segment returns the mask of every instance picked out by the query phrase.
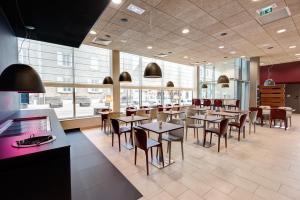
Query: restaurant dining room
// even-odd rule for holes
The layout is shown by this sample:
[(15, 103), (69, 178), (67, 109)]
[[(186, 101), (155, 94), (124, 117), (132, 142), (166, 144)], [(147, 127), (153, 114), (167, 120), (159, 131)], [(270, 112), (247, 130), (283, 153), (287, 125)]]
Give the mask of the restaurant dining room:
[(101, 0), (47, 0), (40, 2), (32, 0), (6, 0), (0, 3), (0, 166), (1, 188), (0, 199), (17, 200), (167, 200), (300, 200), (300, 62), (300, 0)]

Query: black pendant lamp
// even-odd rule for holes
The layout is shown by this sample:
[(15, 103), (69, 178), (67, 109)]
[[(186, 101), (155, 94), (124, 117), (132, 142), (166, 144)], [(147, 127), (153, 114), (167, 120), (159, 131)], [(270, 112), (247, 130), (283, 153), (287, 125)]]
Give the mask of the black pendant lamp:
[(229, 79), (226, 75), (223, 75), (219, 76), (219, 77), (217, 81), (218, 84), (228, 84), (229, 83)]
[(264, 81), (264, 86), (275, 86), (276, 85), (274, 80), (270, 78), (270, 66), (268, 69), (268, 79)]
[(119, 81), (122, 82), (132, 82), (131, 75), (127, 72), (125, 71), (121, 73), (119, 77)]
[(113, 79), (109, 76), (108, 76), (104, 78), (103, 83), (104, 85), (109, 84), (113, 84)]
[(202, 84), (202, 88), (205, 89), (209, 88), (208, 87), (207, 84)]
[(159, 65), (155, 63), (149, 63), (146, 67), (144, 71), (144, 78), (161, 78), (162, 76), (162, 74), (161, 69)]
[(1, 73), (0, 78), (0, 91), (13, 91), (21, 93), (44, 93), (46, 92), (43, 84), (38, 74), (31, 66), (24, 64), (13, 64), (9, 66)]
[(174, 83), (172, 81), (168, 81), (167, 83), (167, 87), (174, 87)]
[(229, 88), (229, 84), (225, 83), (224, 85), (223, 83), (221, 87), (224, 88)]

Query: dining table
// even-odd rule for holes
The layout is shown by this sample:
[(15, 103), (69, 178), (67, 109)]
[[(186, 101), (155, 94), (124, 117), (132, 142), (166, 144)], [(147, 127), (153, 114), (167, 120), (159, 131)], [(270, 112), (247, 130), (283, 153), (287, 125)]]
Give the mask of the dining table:
[[(172, 123), (162, 122), (151, 122), (153, 123), (149, 123), (140, 125), (137, 126), (147, 131), (149, 131), (158, 134), (158, 142), (162, 143), (162, 134), (167, 133), (174, 130), (182, 129), (185, 127), (182, 125), (174, 124)], [(170, 163), (168, 159), (164, 160), (159, 150), (158, 153), (156, 156), (155, 155), (151, 161), (151, 164), (156, 167), (160, 169), (163, 168), (163, 164), (162, 164), (164, 161), (164, 167), (166, 167), (174, 163), (175, 162), (174, 160), (170, 160)], [(161, 123), (161, 127), (160, 124), (160, 123)]]
[(130, 123), (131, 132), (130, 137), (130, 141), (125, 141), (125, 144), (122, 145), (127, 149), (130, 150), (134, 148), (133, 145), (133, 125), (134, 123), (150, 119), (148, 117), (132, 115), (130, 116), (123, 116), (115, 118), (117, 120), (123, 122), (127, 124)]
[(163, 113), (168, 115), (169, 117), (170, 115), (170, 119), (171, 121), (174, 115), (179, 115), (181, 113), (185, 113), (185, 111), (179, 111), (169, 110), (165, 110), (167, 111), (163, 111)]
[(219, 123), (223, 118), (216, 115), (206, 115), (208, 114), (202, 115), (197, 115), (199, 114), (192, 116), (188, 116), (188, 118), (193, 119), (199, 121), (203, 121), (203, 141), (201, 142), (197, 133), (197, 141), (195, 143), (196, 145), (200, 145), (204, 147), (209, 148), (215, 145), (216, 144), (207, 142), (206, 141), (204, 137), (205, 135), (206, 126), (207, 128), (207, 123)]

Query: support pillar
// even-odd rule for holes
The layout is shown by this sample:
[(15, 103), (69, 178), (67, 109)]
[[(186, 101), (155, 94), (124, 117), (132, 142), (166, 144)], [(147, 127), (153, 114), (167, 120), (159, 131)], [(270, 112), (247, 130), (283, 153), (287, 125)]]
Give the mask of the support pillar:
[(116, 112), (120, 112), (120, 84), (119, 80), (120, 70), (120, 52), (117, 50), (113, 50), (112, 53), (112, 78), (114, 83), (113, 86), (113, 111)]
[(249, 103), (250, 107), (256, 107), (257, 105), (257, 86), (259, 85), (260, 77), (260, 72), (259, 68), (260, 62), (260, 57), (254, 57), (250, 58), (250, 101)]

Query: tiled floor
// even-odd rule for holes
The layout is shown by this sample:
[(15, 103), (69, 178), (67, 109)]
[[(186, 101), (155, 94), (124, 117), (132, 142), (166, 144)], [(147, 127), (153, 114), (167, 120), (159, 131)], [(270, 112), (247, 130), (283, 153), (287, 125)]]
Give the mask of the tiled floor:
[[(142, 151), (138, 151), (138, 157), (137, 166), (134, 165), (134, 150), (129, 151), (123, 148), (121, 153), (118, 152), (117, 143), (117, 139), (114, 147), (111, 146), (111, 136), (104, 135), (99, 128), (93, 129), (83, 130), (84, 133), (103, 153), (129, 180), (145, 196), (141, 199), (157, 199), (166, 200), (170, 199), (191, 200), (198, 199), (219, 200), (255, 200), (300, 199), (300, 115), (293, 115), (293, 126), (285, 132), (284, 129), (263, 127), (257, 126), (256, 134), (248, 135), (248, 128), (246, 131), (246, 138), (238, 142), (236, 137), (229, 139), (228, 149), (225, 149), (223, 140), (222, 140), (220, 153), (217, 153), (217, 145), (209, 149), (194, 145), (195, 139), (192, 132), (189, 132), (188, 141), (184, 143), (185, 161), (181, 161), (180, 143), (176, 143), (172, 144), (172, 152), (173, 158), (176, 162), (172, 165), (161, 170), (150, 165), (150, 175), (146, 176), (145, 157)], [(150, 136), (155, 138), (155, 133)], [(164, 145), (164, 153), (166, 149)]]

